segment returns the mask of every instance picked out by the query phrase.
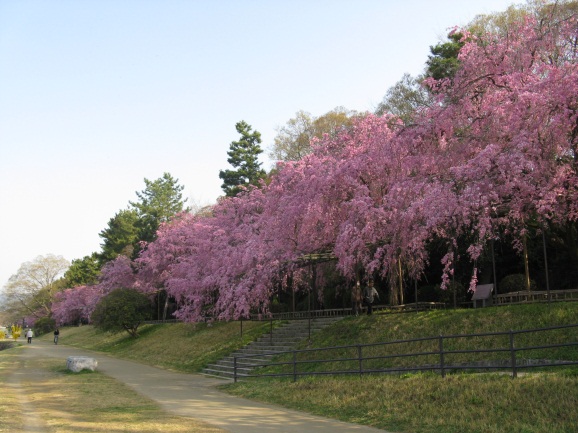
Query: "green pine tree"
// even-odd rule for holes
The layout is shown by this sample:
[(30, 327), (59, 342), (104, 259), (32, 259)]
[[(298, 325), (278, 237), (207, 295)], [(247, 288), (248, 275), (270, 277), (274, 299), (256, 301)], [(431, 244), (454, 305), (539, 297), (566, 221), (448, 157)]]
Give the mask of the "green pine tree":
[(448, 35), (448, 41), (441, 43), (439, 43), (435, 46), (430, 46), (431, 55), (428, 56), (426, 72), (427, 75), (437, 80), (444, 78), (453, 78), (458, 69), (460, 64), (458, 58), (459, 52), (465, 43), (461, 40), (463, 36), (461, 33), (453, 33)]
[(133, 209), (126, 209), (120, 211), (112, 218), (108, 221), (107, 227), (98, 234), (104, 240), (101, 244), (102, 251), (99, 256), (101, 264), (114, 260), (118, 255), (124, 255), (128, 257), (133, 257), (134, 251), (138, 249), (139, 235), (136, 225), (138, 220), (138, 213)]
[(178, 183), (178, 179), (173, 178), (169, 173), (164, 173), (162, 177), (154, 181), (144, 179), (146, 188), (142, 191), (136, 193), (139, 200), (134, 202), (129, 202), (129, 208), (118, 212), (108, 223), (108, 227), (101, 231), (98, 235), (104, 240), (101, 244), (102, 250), (99, 257), (102, 264), (115, 259), (119, 255), (124, 255), (131, 258), (136, 258), (141, 250), (141, 242), (153, 242), (156, 238), (156, 232), (161, 224), (168, 221), (175, 215), (183, 211), (187, 212), (191, 209), (184, 206), (187, 199), (182, 197), (183, 186)]
[(234, 167), (234, 170), (221, 170), (219, 176), (223, 181), (222, 188), (226, 195), (230, 197), (235, 196), (245, 188), (251, 186), (258, 186), (260, 180), (265, 178), (266, 173), (261, 167), (258, 157), (263, 151), (260, 145), (261, 141), (261, 134), (257, 131), (251, 132), (252, 127), (244, 121), (240, 121), (235, 125), (238, 133), (242, 135), (239, 141), (233, 141), (230, 146), (230, 150), (227, 153), (229, 157), (227, 161), (230, 165)]
[(184, 186), (179, 184), (177, 179), (173, 178), (170, 173), (165, 172), (162, 177), (154, 181), (144, 179), (146, 187), (143, 191), (136, 193), (139, 200), (135, 202), (129, 202), (131, 207), (136, 211), (138, 218), (136, 224), (140, 241), (151, 242), (156, 239), (156, 233), (161, 223), (167, 222), (175, 215), (184, 211), (190, 211), (190, 208), (184, 206), (187, 199), (183, 199), (182, 194)]
[(74, 287), (84, 285), (88, 285), (97, 283), (101, 264), (98, 253), (94, 252), (90, 256), (86, 256), (81, 259), (76, 259), (72, 260), (71, 265), (65, 273), (64, 276), (66, 287)]

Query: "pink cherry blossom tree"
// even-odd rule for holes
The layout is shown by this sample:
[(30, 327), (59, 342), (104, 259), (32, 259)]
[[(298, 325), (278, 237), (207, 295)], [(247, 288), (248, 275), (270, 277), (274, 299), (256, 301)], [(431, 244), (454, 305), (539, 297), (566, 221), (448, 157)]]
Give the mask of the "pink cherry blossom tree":
[(119, 256), (114, 260), (107, 263), (102, 269), (98, 284), (86, 286), (79, 286), (62, 291), (57, 294), (51, 308), (52, 315), (56, 322), (60, 324), (79, 322), (82, 320), (90, 321), (90, 317), (99, 300), (108, 293), (117, 288), (133, 288), (136, 282), (136, 278), (131, 260), (125, 256)]
[(102, 294), (116, 287), (135, 287), (148, 293), (163, 290), (178, 303), (175, 317), (187, 321), (242, 318), (252, 314), (268, 314), (275, 290), (304, 290), (311, 282), (310, 269), (302, 263), (321, 253), (335, 258), (338, 271), (352, 282), (363, 273), (388, 279), (391, 304), (403, 303), (404, 280), (418, 278), (430, 262), (429, 247), (442, 245), (442, 286), (447, 286), (454, 271), (459, 249), (466, 250), (472, 262), (471, 289), (475, 289), (477, 278), (476, 262), (488, 242), (503, 232), (512, 234), (519, 249), (523, 249), (529, 221), (574, 224), (578, 218), (578, 120), (577, 17), (573, 15), (560, 20), (553, 15), (539, 20), (529, 16), (505, 33), (473, 36), (464, 29), (455, 30), (463, 35), (459, 69), (451, 79), (425, 81), (436, 101), (415, 115), (413, 124), (405, 127), (399, 119), (369, 115), (358, 117), (350, 128), (312, 141), (312, 152), (300, 160), (280, 164), (269, 180), (234, 197), (224, 198), (213, 206), (211, 215), (200, 216), (184, 214), (160, 227), (155, 241), (148, 244), (135, 264), (122, 257), (105, 267), (98, 289)]
[(79, 323), (82, 321), (90, 322), (90, 317), (96, 305), (102, 296), (102, 291), (97, 285), (92, 286), (79, 286), (62, 291), (56, 295), (56, 299), (52, 306), (52, 316), (58, 325), (66, 324)]

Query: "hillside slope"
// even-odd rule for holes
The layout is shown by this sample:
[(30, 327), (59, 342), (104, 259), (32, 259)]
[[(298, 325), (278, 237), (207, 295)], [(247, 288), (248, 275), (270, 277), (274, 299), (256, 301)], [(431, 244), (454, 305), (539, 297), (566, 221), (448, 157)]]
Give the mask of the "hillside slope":
[[(436, 310), (427, 312), (396, 314), (375, 314), (371, 316), (348, 317), (313, 335), (310, 347), (321, 347), (381, 342), (442, 335), (463, 334), (528, 329), (578, 323), (578, 303), (554, 303), (549, 306), (545, 304), (521, 305), (480, 309), (454, 310)], [(62, 328), (60, 338), (61, 343), (93, 350), (106, 352), (118, 357), (135, 360), (152, 365), (185, 372), (199, 372), (207, 364), (215, 361), (270, 330), (270, 322), (254, 322), (244, 321), (210, 324), (178, 324), (144, 325), (140, 331), (140, 338), (132, 339), (127, 333), (113, 334), (99, 332), (90, 326)], [(49, 334), (41, 338), (51, 339)]]
[[(513, 380), (506, 374), (451, 374), (443, 378), (436, 374), (408, 374), (396, 376), (385, 375), (373, 376), (308, 377), (296, 381), (269, 378), (245, 381), (221, 387), (229, 393), (345, 421), (373, 426), (393, 432), (418, 433), (576, 433), (578, 422), (578, 369), (565, 367), (547, 371), (524, 374)], [(557, 303), (550, 305), (528, 305), (470, 310), (455, 310), (349, 317), (314, 335), (309, 346), (314, 347), (388, 341), (429, 336), (507, 331), (578, 323), (578, 303)], [(126, 334), (111, 335), (98, 332), (90, 326), (62, 329), (60, 342), (171, 369), (196, 373), (206, 364), (243, 345), (269, 330), (269, 323), (243, 322), (243, 337), (240, 322), (213, 324), (181, 324), (149, 325), (142, 328), (141, 338), (134, 340)], [(578, 348), (563, 353), (564, 357), (578, 359)], [(575, 328), (567, 331), (567, 337), (578, 341), (578, 335)], [(50, 341), (51, 335), (40, 337)]]

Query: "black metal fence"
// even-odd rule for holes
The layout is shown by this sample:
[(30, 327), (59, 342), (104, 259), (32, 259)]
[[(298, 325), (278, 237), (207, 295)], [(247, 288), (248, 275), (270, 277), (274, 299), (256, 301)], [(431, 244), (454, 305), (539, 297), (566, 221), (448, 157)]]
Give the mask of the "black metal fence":
[[(336, 308), (334, 309), (310, 310), (287, 312), (281, 312), (266, 314), (251, 314), (249, 318), (241, 319), (238, 321), (265, 321), (269, 322), (273, 321), (300, 320), (310, 320), (318, 318), (344, 317), (354, 314), (351, 308)], [(438, 302), (419, 302), (417, 303), (405, 304), (396, 306), (382, 305), (374, 305), (373, 310), (375, 314), (386, 313), (393, 313), (416, 312), (447, 308), (447, 304)], [(167, 319), (163, 320), (151, 320), (143, 321), (143, 324), (182, 323), (177, 319)], [(358, 314), (365, 314), (367, 309), (364, 305)], [(211, 321), (211, 317), (205, 317), (205, 322)]]
[[(500, 306), (519, 304), (578, 301), (578, 289), (574, 290), (542, 291), (526, 291), (501, 294), (492, 298), (493, 305)], [(331, 317), (348, 316), (354, 314), (352, 308), (336, 308), (334, 309), (310, 310), (271, 313), (263, 315), (253, 314), (249, 317), (240, 321), (264, 321), (287, 320), (299, 320)], [(376, 314), (418, 312), (439, 309), (453, 308), (450, 304), (439, 302), (417, 302), (394, 306), (382, 304), (374, 305), (373, 310)], [(142, 322), (146, 324), (181, 323), (179, 319), (166, 319), (164, 320), (149, 320)], [(459, 308), (470, 308), (474, 305), (472, 301), (460, 303)], [(364, 305), (359, 313), (364, 315), (366, 308)], [(208, 322), (214, 320), (210, 317), (205, 317), (204, 321)]]
[[(311, 310), (288, 312), (283, 312), (273, 313), (265, 317), (257, 315), (251, 315), (251, 320), (296, 320), (314, 318), (321, 318), (345, 316), (354, 315), (352, 308), (336, 308), (332, 309)], [(375, 313), (428, 311), (434, 309), (443, 309), (447, 308), (447, 304), (438, 302), (420, 302), (416, 303), (393, 306), (382, 304), (373, 305), (372, 309)], [(358, 314), (363, 314), (367, 311), (367, 307), (363, 306)]]
[(443, 377), (449, 372), (463, 370), (499, 370), (511, 372), (512, 377), (517, 377), (518, 371), (524, 369), (553, 367), (557, 366), (578, 365), (578, 324), (514, 331), (454, 335), (442, 335), (422, 338), (375, 343), (264, 353), (234, 357), (234, 380), (252, 377), (292, 377), (295, 382), (300, 376), (317, 375), (357, 375), (395, 373), (399, 374), (411, 372), (426, 371), (438, 372)]

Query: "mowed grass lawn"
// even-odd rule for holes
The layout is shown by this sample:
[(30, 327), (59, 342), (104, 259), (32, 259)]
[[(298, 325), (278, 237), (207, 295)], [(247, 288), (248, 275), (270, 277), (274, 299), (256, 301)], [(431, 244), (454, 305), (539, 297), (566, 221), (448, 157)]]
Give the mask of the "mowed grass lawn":
[[(50, 359), (22, 359), (18, 352), (26, 349), (21, 347), (0, 352), (0, 432), (99, 433), (131, 432), (148, 433), (224, 433), (224, 431), (192, 419), (172, 415), (163, 410), (157, 403), (133, 391), (125, 385), (99, 372), (83, 372), (75, 374), (68, 372), (60, 360)], [(22, 372), (15, 378), (14, 372)]]
[[(558, 366), (559, 368), (522, 374), (514, 380), (508, 374), (450, 374), (443, 378), (434, 374), (378, 375), (361, 377), (315, 377), (303, 378), (294, 383), (290, 380), (268, 379), (251, 380), (223, 386), (225, 392), (351, 422), (370, 425), (391, 431), (412, 433), (513, 433), (578, 433), (578, 369)], [(378, 314), (347, 318), (314, 335), (308, 346), (318, 347), (408, 339), (427, 336), (507, 331), (578, 323), (578, 303), (555, 303), (551, 305), (528, 305), (470, 310), (451, 310), (401, 314)], [(89, 326), (62, 329), (61, 342), (170, 369), (188, 372), (200, 371), (205, 364), (219, 358), (269, 329), (269, 324), (244, 322), (241, 337), (239, 321), (212, 325), (198, 324), (149, 325), (143, 328), (141, 338), (134, 340), (123, 334), (102, 334)], [(578, 359), (578, 348), (569, 348), (551, 354), (573, 360)], [(574, 328), (562, 332), (565, 339), (578, 342), (578, 330)]]

